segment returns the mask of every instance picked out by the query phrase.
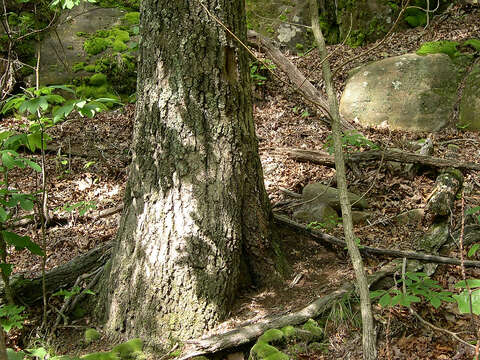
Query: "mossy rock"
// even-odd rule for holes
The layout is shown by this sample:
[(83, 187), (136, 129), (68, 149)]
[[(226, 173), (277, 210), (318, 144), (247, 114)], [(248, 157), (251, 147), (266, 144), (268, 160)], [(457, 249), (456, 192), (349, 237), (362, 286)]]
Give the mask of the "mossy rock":
[(97, 74), (92, 75), (89, 80), (89, 84), (95, 86), (99, 86), (103, 85), (107, 83), (107, 76), (101, 73), (97, 73)]
[(119, 40), (115, 40), (112, 45), (112, 49), (117, 52), (123, 52), (127, 50), (128, 50), (128, 46), (123, 42)]
[(126, 14), (125, 13), (124, 19), (131, 25), (138, 25), (140, 21), (140, 13), (138, 12), (130, 12)]
[(427, 42), (421, 45), (421, 47), (416, 51), (417, 55), (423, 55), (442, 53), (447, 55), (451, 58), (455, 58), (457, 56), (461, 53), (457, 50), (458, 42), (452, 41), (443, 40), (440, 41)]
[(127, 342), (118, 345), (113, 348), (111, 352), (116, 354), (123, 360), (135, 359), (138, 360), (146, 358), (142, 351), (143, 347), (143, 341), (138, 338), (127, 341)]
[(292, 338), (296, 336), (297, 330), (292, 326), (286, 326), (281, 329), (281, 330), (285, 338)]
[(289, 358), (287, 355), (281, 352), (273, 346), (270, 345), (264, 342), (258, 342), (251, 348), (249, 359), (252, 360), (288, 360)]
[(273, 343), (278, 342), (284, 339), (285, 335), (284, 334), (281, 330), (277, 329), (269, 329), (261, 336), (259, 337), (258, 342)]
[(75, 63), (72, 67), (72, 71), (77, 72), (83, 70), (84, 70), (85, 66), (85, 62), (77, 62), (79, 63)]
[(87, 329), (84, 334), (85, 340), (86, 343), (88, 344), (97, 340), (100, 339), (101, 335), (100, 334), (96, 329), (90, 328), (91, 329)]
[(324, 336), (324, 332), (323, 330), (314, 319), (310, 319), (303, 325), (302, 329), (310, 332), (315, 340), (319, 340), (323, 338)]
[(84, 49), (86, 53), (92, 55), (96, 55), (104, 51), (109, 47), (110, 43), (110, 41), (104, 38), (96, 38), (98, 37), (90, 39), (85, 40), (84, 45)]

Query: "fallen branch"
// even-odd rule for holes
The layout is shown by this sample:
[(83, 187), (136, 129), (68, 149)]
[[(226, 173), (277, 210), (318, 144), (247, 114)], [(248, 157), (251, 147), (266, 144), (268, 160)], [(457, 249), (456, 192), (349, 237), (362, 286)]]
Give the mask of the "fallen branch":
[[(384, 255), (402, 258), (413, 259), (436, 263), (456, 265), (461, 265), (461, 261), (458, 259), (448, 257), (438, 256), (414, 252), (415, 251), (407, 251), (376, 248), (368, 246), (361, 246), (360, 251), (367, 254), (373, 254)], [(326, 243), (344, 248), (346, 247), (346, 242), (333, 236), (308, 228), (304, 225), (298, 223), (283, 216), (278, 215), (274, 215), (275, 221), (281, 224), (310, 235), (317, 243)], [(480, 268), (480, 261), (465, 260), (463, 265), (470, 267), (476, 267)]]
[[(256, 323), (235, 329), (223, 334), (215, 335), (205, 338), (187, 341), (187, 345), (184, 351), (185, 355), (181, 356), (178, 360), (185, 360), (196, 356), (218, 352), (227, 349), (251, 342), (260, 336), (267, 330), (275, 328), (281, 328), (288, 325), (295, 326), (306, 322), (308, 319), (317, 317), (325, 311), (329, 309), (335, 301), (340, 299), (351, 292), (355, 289), (354, 282), (351, 282), (325, 296), (319, 298), (304, 308), (294, 313), (278, 316), (271, 316), (263, 319)], [(397, 271), (398, 265), (389, 263), (377, 272), (368, 277), (368, 282), (370, 286), (386, 276), (387, 276)]]
[[(330, 117), (328, 113), (329, 106), (322, 93), (315, 88), (305, 77), (293, 63), (276, 47), (273, 44), (269, 39), (249, 29), (248, 34), (249, 40), (253, 41), (260, 45), (270, 59), (274, 62), (276, 66), (286, 74), (290, 80), (305, 99), (317, 105)], [(354, 128), (351, 124), (342, 119), (341, 124), (344, 129), (352, 130)], [(329, 124), (331, 123), (327, 122), (325, 123)]]
[[(347, 162), (357, 162), (377, 160), (382, 160), (382, 156), (385, 161), (393, 161), (405, 163), (412, 163), (438, 167), (449, 167), (463, 169), (480, 170), (480, 164), (449, 159), (440, 158), (426, 155), (422, 155), (403, 151), (391, 150), (368, 150), (370, 151), (358, 152), (349, 154), (347, 158)], [(297, 161), (305, 161), (328, 166), (334, 166), (334, 161), (333, 156), (324, 151), (318, 150), (310, 150), (291, 148), (279, 148), (274, 150), (275, 153), (284, 154)]]

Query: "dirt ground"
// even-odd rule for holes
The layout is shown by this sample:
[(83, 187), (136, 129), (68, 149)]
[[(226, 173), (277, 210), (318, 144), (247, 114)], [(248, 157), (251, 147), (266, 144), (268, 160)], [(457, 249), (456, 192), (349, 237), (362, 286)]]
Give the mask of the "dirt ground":
[[(130, 145), (135, 106), (128, 106), (98, 115), (92, 119), (73, 117), (51, 131), (53, 141), (49, 148), (56, 149), (47, 156), (49, 207), (53, 217), (69, 219), (48, 229), (47, 268), (51, 268), (114, 238), (116, 233), (120, 214), (98, 218), (95, 213), (121, 204), (130, 156)], [(299, 193), (304, 186), (312, 182), (335, 183), (335, 170), (329, 167), (297, 162), (272, 150), (280, 148), (322, 149), (330, 132), (301, 97), (271, 76), (264, 85), (256, 87), (254, 113), (266, 188), (275, 209), (291, 215), (293, 208), (275, 207), (278, 203), (289, 199), (282, 188)], [(289, 278), (280, 286), (255, 289), (240, 296), (227, 321), (218, 327), (221, 331), (274, 314), (279, 314), (297, 310), (354, 278), (345, 249), (324, 248), (308, 237), (282, 228), (284, 232), (284, 247), (292, 270)], [(436, 172), (426, 169), (413, 178), (408, 178), (389, 164), (370, 162), (359, 165), (360, 176), (347, 172), (350, 190), (366, 196), (370, 204), (371, 220), (355, 227), (355, 231), (362, 244), (383, 248), (410, 249), (431, 224), (428, 219), (408, 226), (395, 224), (391, 218), (407, 210), (424, 207), (435, 180)], [(434, 332), (418, 323), (405, 309), (395, 308), (389, 311), (375, 305), (375, 316), (381, 325), (379, 336), (379, 359), (471, 359), (462, 346), (443, 333)], [(480, 36), (480, 9), (453, 8), (447, 15), (435, 19), (428, 29), (411, 29), (397, 34), (373, 52), (346, 66), (335, 77), (338, 94), (342, 92), (349, 69), (374, 60), (415, 51), (422, 42), (445, 39), (458, 41)], [(352, 304), (351, 313), (338, 317), (334, 312), (327, 325), (327, 353), (304, 353), (300, 359), (361, 359), (361, 330), (359, 326), (358, 305)], [(435, 156), (445, 157), (450, 143), (459, 144), (458, 157), (464, 161), (477, 162), (480, 139), (478, 133), (465, 132), (452, 127), (433, 135)], [(88, 317), (59, 328), (57, 340), (52, 345), (58, 353), (85, 353), (108, 348), (107, 341), (86, 348), (80, 341), (84, 327), (92, 325)], [(416, 309), (426, 320), (454, 332), (463, 332), (469, 325), (469, 319), (459, 314), (452, 305), (444, 305), (438, 309), (420, 304)], [(362, 133), (382, 147), (409, 150), (409, 141), (424, 138), (429, 134), (423, 134), (362, 128)], [(287, 55), (316, 86), (323, 90), (317, 55), (314, 51), (305, 56)], [(39, 275), (40, 259), (24, 251), (13, 253), (9, 261), (15, 264), (15, 271), (29, 277)], [(468, 170), (465, 174), (465, 207), (480, 205), (480, 173)], [(453, 284), (461, 279), (460, 266), (439, 266), (434, 278), (445, 288), (453, 291)], [(331, 46), (329, 50), (337, 50), (331, 59), (332, 68), (376, 45), (353, 49), (342, 45)], [(38, 179), (35, 174), (12, 174), (12, 186), (28, 190), (38, 189)], [(93, 201), (97, 207), (82, 217), (62, 211), (65, 204), (73, 204), (81, 201)], [(369, 257), (364, 260), (370, 274), (390, 259)], [(453, 212), (451, 229), (458, 228), (461, 218), (461, 201), (457, 200)], [(39, 231), (33, 224), (20, 230), (35, 241), (39, 241)], [(34, 330), (38, 323), (34, 318), (21, 333), (34, 339)], [(17, 332), (8, 341), (19, 349), (26, 345)], [(20, 119), (4, 119), (2, 127), (19, 128)], [(480, 270), (467, 269), (467, 277), (480, 277)], [(337, 225), (330, 233), (342, 238), (342, 227)], [(449, 256), (459, 256), (454, 250)]]

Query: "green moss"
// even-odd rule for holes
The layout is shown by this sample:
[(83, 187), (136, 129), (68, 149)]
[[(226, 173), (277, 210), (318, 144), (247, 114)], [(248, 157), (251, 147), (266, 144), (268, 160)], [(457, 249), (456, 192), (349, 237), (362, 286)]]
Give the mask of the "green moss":
[(267, 357), (268, 356), (275, 354), (279, 352), (276, 348), (266, 343), (262, 342), (257, 342), (252, 348), (250, 353), (255, 355), (256, 358), (263, 359)]
[(72, 71), (77, 72), (83, 70), (85, 66), (85, 63), (83, 62), (77, 62), (79, 63), (75, 63), (72, 67)]
[(88, 65), (84, 67), (84, 71), (91, 72), (95, 72), (95, 65), (91, 64), (89, 65)]
[(289, 356), (281, 352), (277, 352), (277, 353), (272, 354), (264, 358), (264, 360), (288, 360), (290, 359)]
[(78, 32), (77, 31), (76, 36), (81, 37), (88, 37), (89, 35), (88, 33), (84, 32)]
[(281, 330), (277, 329), (268, 329), (263, 335), (259, 337), (258, 341), (260, 342), (264, 342), (268, 343), (275, 342), (282, 340), (284, 338), (284, 334)]
[(290, 338), (295, 336), (297, 332), (295, 328), (292, 326), (286, 326), (281, 329), (281, 330), (284, 335), (286, 338)]
[(324, 332), (323, 334), (323, 329), (319, 327), (317, 322), (315, 320), (311, 319), (310, 319), (302, 326), (303, 330), (309, 331), (316, 339), (320, 339), (323, 338)]
[(116, 346), (112, 349), (112, 353), (116, 353), (122, 360), (134, 359), (138, 359), (144, 357), (142, 350), (143, 348), (143, 342), (140, 338), (136, 338), (123, 343)]
[(130, 36), (128, 32), (128, 31), (123, 30), (116, 28), (115, 28), (110, 31), (110, 33), (109, 38), (114, 41), (116, 40), (120, 41), (125, 42), (130, 40)]
[(117, 52), (123, 52), (127, 50), (128, 48), (128, 46), (123, 42), (119, 40), (115, 40), (112, 45), (113, 50)]
[(140, 13), (138, 12), (128, 12), (130, 13), (125, 14), (124, 18), (129, 24), (134, 25), (138, 25), (140, 21), (139, 19), (140, 17)]
[(454, 58), (460, 54), (456, 47), (460, 44), (459, 43), (452, 41), (443, 40), (441, 41), (427, 42), (423, 44), (420, 48), (416, 53), (419, 55), (426, 55), (431, 54), (442, 53), (447, 54), (450, 58)]
[(480, 40), (472, 38), (472, 39), (467, 40), (462, 44), (465, 46), (469, 46), (473, 47), (476, 51), (480, 51)]
[(96, 352), (98, 353), (93, 353), (84, 355), (80, 358), (82, 359), (87, 360), (120, 360), (120, 359), (116, 353), (110, 352)]
[(85, 40), (84, 45), (84, 49), (86, 53), (92, 55), (96, 55), (103, 51), (107, 49), (110, 44), (110, 41), (106, 39), (102, 38), (91, 38), (93, 39), (89, 39)]
[(85, 340), (86, 343), (88, 344), (99, 339), (101, 336), (99, 332), (95, 329), (92, 328), (88, 329), (87, 329), (84, 334)]
[(101, 73), (97, 73), (93, 75), (92, 75), (89, 80), (89, 84), (95, 86), (99, 86), (103, 85), (107, 83), (107, 76)]

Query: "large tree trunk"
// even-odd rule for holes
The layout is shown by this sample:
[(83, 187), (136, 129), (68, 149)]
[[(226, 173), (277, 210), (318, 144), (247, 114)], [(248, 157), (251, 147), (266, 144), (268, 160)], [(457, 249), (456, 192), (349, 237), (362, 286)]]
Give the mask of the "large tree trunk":
[[(141, 37), (137, 111), (133, 145), (133, 156), (125, 197), (125, 207), (107, 280), (106, 330), (124, 337), (140, 336), (153, 345), (167, 339), (185, 339), (197, 336), (213, 327), (227, 315), (237, 290), (247, 280), (261, 280), (261, 274), (272, 276), (273, 262), (264, 261), (271, 254), (270, 229), (273, 218), (264, 186), (252, 116), (247, 57), (237, 42), (207, 14), (200, 1), (174, 0), (143, 0), (141, 6)], [(211, 0), (204, 3), (224, 24), (242, 39), (246, 38), (244, 3), (240, 0)]]

